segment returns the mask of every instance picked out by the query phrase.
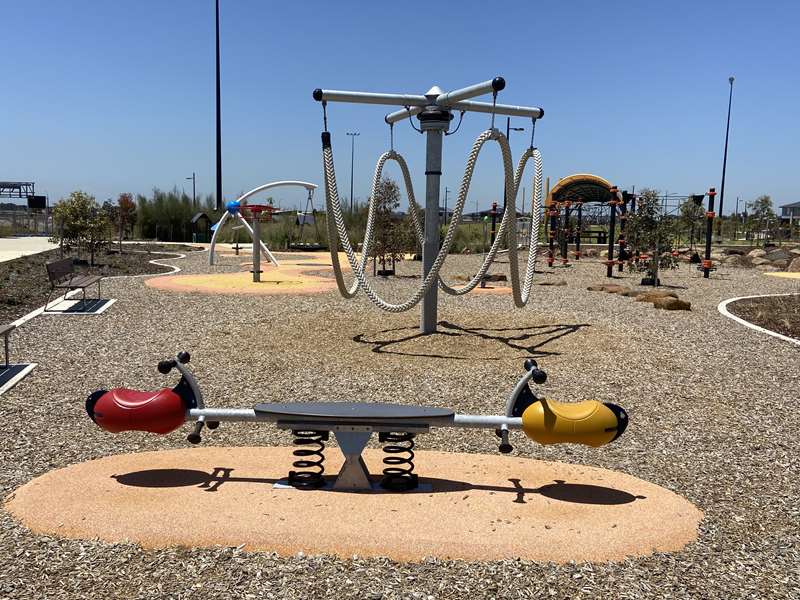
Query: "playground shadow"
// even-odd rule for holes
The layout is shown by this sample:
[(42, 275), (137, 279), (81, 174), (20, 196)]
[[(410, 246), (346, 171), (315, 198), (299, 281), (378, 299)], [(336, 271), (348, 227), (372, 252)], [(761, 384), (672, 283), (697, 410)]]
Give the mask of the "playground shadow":
[[(416, 327), (406, 327), (382, 330), (371, 336), (379, 337), (383, 334), (397, 334), (390, 339), (371, 339), (370, 334), (362, 333), (351, 338), (355, 342), (372, 346), (373, 353), (432, 358), (463, 360), (506, 360), (508, 355), (480, 357), (404, 350), (396, 348), (400, 344), (422, 338), (438, 336), (453, 337), (472, 337), (500, 343), (527, 356), (535, 358), (560, 355), (562, 353), (543, 349), (546, 345), (591, 325), (587, 323), (542, 325), (499, 328), (482, 327), (478, 328), (463, 327), (446, 321), (440, 321), (438, 332), (430, 334), (420, 333)], [(409, 331), (407, 335), (401, 334)]]
[[(551, 499), (570, 503), (590, 505), (618, 505), (630, 503), (646, 497), (617, 489), (603, 486), (571, 483), (561, 480), (536, 488), (523, 486), (518, 478), (508, 478), (509, 485), (472, 484), (464, 481), (427, 477), (420, 477), (420, 483), (426, 487), (418, 492), (410, 491), (377, 490), (373, 491), (339, 491), (339, 493), (379, 493), (383, 494), (444, 493), (457, 493), (473, 491), (486, 491), (513, 496), (512, 502), (524, 504), (527, 496), (537, 494)], [(126, 486), (150, 488), (196, 487), (206, 492), (217, 492), (222, 485), (241, 483), (254, 483), (269, 486), (285, 480), (272, 478), (242, 477), (232, 475), (234, 468), (226, 467), (215, 467), (211, 473), (195, 469), (155, 469), (138, 471), (111, 476), (118, 483)], [(373, 483), (378, 483), (379, 479), (373, 476)], [(325, 478), (332, 484), (332, 478)]]

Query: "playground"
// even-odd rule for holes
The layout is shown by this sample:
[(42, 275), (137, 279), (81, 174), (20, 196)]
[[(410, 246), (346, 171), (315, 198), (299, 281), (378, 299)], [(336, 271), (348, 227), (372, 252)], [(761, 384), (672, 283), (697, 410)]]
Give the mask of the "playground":
[[(757, 288), (763, 294), (791, 291), (793, 280), (766, 276), (754, 269), (721, 268), (708, 280), (690, 264), (664, 274), (664, 285), (691, 303), (691, 311), (660, 311), (626, 297), (586, 290), (604, 279), (602, 265), (585, 260), (565, 269), (541, 267), (537, 282), (565, 279), (566, 286), (535, 285), (528, 311), (512, 311), (512, 291), (441, 299), (437, 334), (419, 335), (417, 312), (379, 313), (364, 300), (343, 300), (333, 286), (310, 293), (254, 294), (199, 292), (154, 285), (160, 279), (246, 273), (248, 257), (224, 249), (211, 269), (205, 250), (164, 261), (182, 272), (150, 279), (129, 277), (104, 281), (104, 292), (118, 301), (106, 312), (80, 321), (42, 314), (18, 329), (13, 344), (39, 365), (33, 373), (2, 396), (8, 428), (16, 432), (1, 448), (6, 471), (1, 556), (25, 549), (25, 559), (7, 563), (4, 593), (27, 597), (68, 578), (73, 589), (119, 595), (138, 588), (167, 596), (202, 582), (204, 590), (259, 594), (280, 584), (313, 596), (360, 594), (395, 598), (400, 579), (405, 589), (439, 598), (452, 585), (479, 597), (500, 595), (522, 577), (539, 594), (556, 585), (564, 594), (581, 589), (613, 597), (612, 581), (623, 581), (636, 595), (723, 594), (729, 589), (779, 596), (796, 558), (794, 450), (796, 370), (785, 368), (796, 360), (796, 346), (753, 331), (719, 313), (717, 304)], [(623, 437), (600, 449), (576, 444), (540, 446), (514, 432), (514, 454), (498, 454), (498, 437), (484, 429), (441, 428), (415, 438), (420, 491), (375, 493), (272, 489), (291, 466), (291, 432), (255, 423), (222, 423), (193, 450), (185, 441), (186, 427), (164, 437), (141, 432), (112, 435), (88, 420), (80, 398), (108, 384), (150, 390), (168, 385), (155, 364), (183, 349), (191, 349), (191, 367), (209, 404), (233, 408), (264, 402), (362, 401), (450, 408), (460, 413), (499, 414), (528, 357), (547, 369), (546, 396), (572, 402), (589, 398), (623, 405), (632, 422)], [(419, 262), (402, 261), (396, 278), (378, 278), (377, 290), (387, 297), (406, 297), (419, 283)], [(330, 261), (276, 252), (285, 269), (305, 262), (316, 278), (334, 282)], [(467, 277), (480, 266), (481, 256), (450, 256), (441, 271), (445, 278)], [(371, 473), (380, 473), (382, 451), (374, 439), (364, 454)], [(334, 475), (341, 464), (331, 438), (325, 472)], [(612, 281), (638, 289), (639, 274), (623, 272)], [(748, 565), (747, 577), (729, 579), (731, 564)], [(678, 569), (682, 577), (657, 580), (653, 575)], [(38, 581), (21, 577), (39, 564)], [(85, 565), (91, 565), (92, 578), (81, 584)], [(264, 265), (265, 281), (279, 269)], [(509, 274), (502, 260), (491, 271)]]

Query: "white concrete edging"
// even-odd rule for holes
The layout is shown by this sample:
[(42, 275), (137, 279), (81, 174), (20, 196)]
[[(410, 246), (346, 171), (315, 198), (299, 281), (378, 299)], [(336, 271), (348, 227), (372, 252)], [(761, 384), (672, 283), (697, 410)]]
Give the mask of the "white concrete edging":
[(718, 306), (718, 311), (723, 315), (747, 327), (780, 339), (796, 345), (800, 345), (800, 339), (793, 338), (761, 327), (753, 324), (731, 313), (727, 309), (727, 305), (735, 301), (754, 298), (773, 297), (799, 295), (796, 293), (784, 293), (780, 294), (775, 294), (757, 295), (732, 298), (721, 302)]

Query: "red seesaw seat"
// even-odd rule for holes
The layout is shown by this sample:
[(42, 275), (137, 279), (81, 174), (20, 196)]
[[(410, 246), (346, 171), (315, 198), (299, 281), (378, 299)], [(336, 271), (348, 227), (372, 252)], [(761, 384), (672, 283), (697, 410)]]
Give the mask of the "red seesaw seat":
[(115, 433), (134, 430), (165, 434), (175, 430), (184, 424), (186, 416), (186, 406), (180, 395), (171, 389), (165, 388), (155, 391), (142, 391), (120, 388), (109, 390), (100, 390), (92, 394), (87, 400), (86, 407), (90, 417), (103, 429)]

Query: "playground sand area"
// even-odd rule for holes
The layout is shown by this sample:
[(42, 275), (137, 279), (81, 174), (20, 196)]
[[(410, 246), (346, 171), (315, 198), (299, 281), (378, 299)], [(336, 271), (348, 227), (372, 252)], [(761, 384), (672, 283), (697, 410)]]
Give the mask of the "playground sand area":
[[(378, 557), (249, 552), (246, 546), (143, 548), (138, 545), (32, 534), (7, 512), (2, 512), (0, 597), (275, 597), (441, 598), (548, 597), (659, 598), (797, 597), (800, 538), (797, 527), (798, 457), (796, 394), (799, 382), (796, 347), (744, 327), (717, 312), (719, 301), (736, 296), (796, 291), (796, 280), (765, 277), (756, 271), (721, 268), (706, 282), (689, 266), (662, 274), (661, 280), (693, 304), (691, 312), (662, 311), (618, 295), (586, 291), (588, 285), (605, 281), (603, 265), (587, 261), (568, 269), (545, 269), (538, 280), (566, 279), (563, 287), (535, 286), (530, 306), (517, 311), (506, 294), (477, 294), (455, 299), (440, 294), (440, 334), (418, 336), (418, 311), (395, 315), (379, 312), (362, 297), (346, 302), (334, 289), (314, 294), (252, 296), (188, 293), (155, 289), (134, 278), (107, 281), (107, 295), (118, 301), (102, 315), (76, 321), (56, 316), (37, 317), (18, 331), (13, 346), (40, 367), (3, 397), (8, 434), (0, 444), (4, 497), (46, 472), (114, 455), (186, 449), (185, 430), (164, 437), (137, 433), (114, 435), (98, 429), (82, 409), (85, 394), (100, 387), (123, 386), (145, 389), (173, 385), (177, 378), (158, 375), (154, 365), (180, 350), (188, 350), (208, 405), (234, 407), (281, 400), (354, 400), (445, 406), (462, 413), (499, 414), (527, 356), (534, 356), (550, 376), (543, 389), (548, 396), (568, 402), (587, 398), (620, 403), (629, 413), (632, 422), (620, 440), (600, 449), (577, 446), (539, 446), (517, 433), (512, 438), (516, 457), (606, 469), (671, 491), (703, 511), (697, 539), (678, 552), (661, 552), (614, 562), (549, 563), (526, 559), (478, 560), (432, 558), (410, 563)], [(492, 432), (439, 429), (417, 438), (418, 450), (497, 456), (497, 439)], [(205, 436), (204, 447), (288, 446), (290, 434), (267, 425), (225, 424)], [(400, 263), (400, 277), (377, 281), (377, 290), (391, 298), (406, 297), (418, 283), (419, 262)], [(241, 272), (242, 257), (224, 258), (210, 270), (204, 252), (174, 262), (188, 273)], [(480, 256), (452, 256), (446, 262), (445, 277), (475, 273)], [(498, 506), (514, 511), (516, 494), (497, 494)], [(437, 477), (436, 465), (419, 460), (420, 476)], [(614, 282), (633, 286), (639, 278), (626, 273)], [(278, 471), (265, 465), (264, 478)], [(197, 513), (194, 521), (214, 518)]]

